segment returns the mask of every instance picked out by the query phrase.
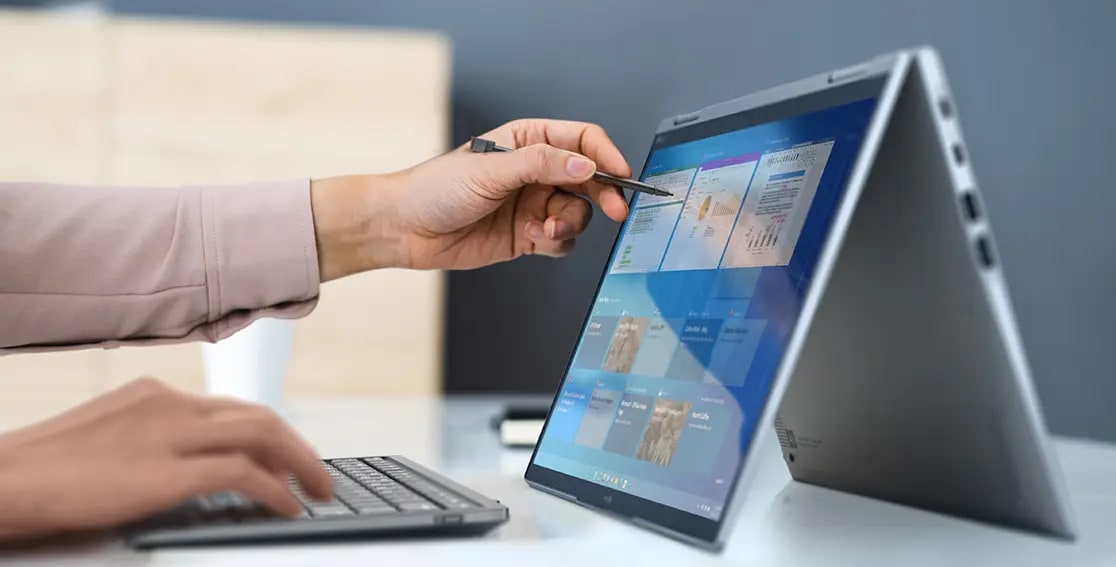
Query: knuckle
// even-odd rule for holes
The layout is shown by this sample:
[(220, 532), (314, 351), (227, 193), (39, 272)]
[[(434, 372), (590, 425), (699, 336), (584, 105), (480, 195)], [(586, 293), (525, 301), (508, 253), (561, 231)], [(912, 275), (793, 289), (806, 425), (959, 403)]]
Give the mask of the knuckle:
[(576, 196), (573, 200), (569, 201), (567, 206), (572, 209), (575, 219), (584, 222), (589, 220), (593, 213), (593, 208), (587, 200)]
[(278, 420), (278, 416), (277, 413), (267, 406), (253, 403), (249, 406), (254, 417), (256, 417), (262, 420)]
[(550, 122), (549, 120), (536, 117), (531, 117), (523, 120), (522, 129), (522, 135), (525, 140), (535, 140), (546, 139), (547, 130), (547, 126)]
[(517, 165), (514, 169), (517, 173), (516, 181), (520, 184), (524, 185), (537, 182), (547, 169), (550, 160), (548, 148), (545, 144), (534, 144), (520, 149), (516, 151), (517, 157)]
[(130, 386), (133, 390), (146, 397), (161, 396), (173, 391), (158, 379), (148, 376), (144, 376), (133, 381)]
[(544, 144), (535, 144), (529, 147), (534, 168), (536, 172), (541, 172), (546, 170), (552, 159), (552, 155), (551, 148)]
[(284, 422), (277, 412), (268, 407), (263, 407), (260, 414), (262, 419), (267, 423), (269, 430), (274, 431), (282, 430), (285, 426)]
[(228, 462), (224, 466), (226, 478), (231, 484), (236, 485), (252, 481), (255, 475), (255, 468), (251, 460), (246, 455), (233, 455), (228, 458)]
[(266, 442), (272, 439), (282, 431), (283, 425), (278, 416), (272, 411), (265, 409), (260, 409), (248, 420), (249, 434), (258, 442)]
[(155, 390), (163, 387), (162, 383), (153, 377), (149, 376), (144, 376), (135, 380), (131, 383), (133, 387), (143, 390)]

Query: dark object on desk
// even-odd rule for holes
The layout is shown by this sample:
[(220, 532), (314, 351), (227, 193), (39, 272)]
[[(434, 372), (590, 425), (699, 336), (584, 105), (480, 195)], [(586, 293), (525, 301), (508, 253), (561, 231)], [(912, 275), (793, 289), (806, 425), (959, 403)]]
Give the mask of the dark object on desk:
[[(619, 177), (597, 171), (592, 177), (599, 182), (656, 196), (671, 197), (672, 193), (633, 179)], [(512, 151), (511, 149), (499, 146), (492, 141), (481, 138), (473, 137), (470, 143), (470, 150), (475, 153), (504, 152)]]
[(507, 447), (512, 448), (534, 448), (540, 437), (546, 420), (539, 420), (524, 420), (514, 421), (510, 420), (502, 422), (499, 429), (499, 437), (502, 444)]
[(533, 448), (537, 442), (550, 408), (549, 404), (525, 404), (509, 406), (501, 413), (492, 418), (490, 425), (498, 434), (503, 445), (513, 448)]
[(508, 511), (505, 506), (401, 457), (378, 457), (328, 459), (322, 463), (333, 479), (335, 494), (331, 502), (314, 501), (305, 495), (295, 481), (291, 480), (290, 490), (303, 504), (305, 510), (299, 518), (287, 519), (275, 517), (238, 493), (223, 493), (199, 499), (124, 529), (127, 544), (138, 548), (235, 543), (330, 539), (361, 539), (434, 535), (461, 536), (482, 534), (508, 521)]
[(545, 420), (550, 410), (550, 403), (544, 404), (533, 404), (511, 405), (507, 406), (503, 412), (493, 417), (490, 424), (492, 429), (498, 430), (503, 422), (508, 421), (526, 421)]

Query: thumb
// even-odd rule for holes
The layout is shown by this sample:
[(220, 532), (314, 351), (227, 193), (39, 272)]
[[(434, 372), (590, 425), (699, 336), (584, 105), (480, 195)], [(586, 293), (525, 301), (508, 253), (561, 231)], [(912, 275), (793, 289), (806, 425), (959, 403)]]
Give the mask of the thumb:
[(529, 184), (559, 185), (576, 185), (589, 180), (596, 171), (596, 164), (584, 156), (545, 144), (535, 144), (508, 152), (484, 154), (476, 157), (484, 159), (484, 173), (483, 178), (493, 183), (493, 189), (512, 191)]

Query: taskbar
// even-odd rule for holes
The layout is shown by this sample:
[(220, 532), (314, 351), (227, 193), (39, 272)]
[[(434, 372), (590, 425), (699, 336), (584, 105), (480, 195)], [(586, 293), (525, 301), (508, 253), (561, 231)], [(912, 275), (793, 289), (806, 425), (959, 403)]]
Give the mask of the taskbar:
[(723, 502), (673, 488), (624, 475), (618, 472), (590, 465), (574, 460), (540, 451), (536, 456), (533, 464), (564, 474), (575, 477), (639, 497), (660, 504), (715, 521), (719, 520), (723, 512)]

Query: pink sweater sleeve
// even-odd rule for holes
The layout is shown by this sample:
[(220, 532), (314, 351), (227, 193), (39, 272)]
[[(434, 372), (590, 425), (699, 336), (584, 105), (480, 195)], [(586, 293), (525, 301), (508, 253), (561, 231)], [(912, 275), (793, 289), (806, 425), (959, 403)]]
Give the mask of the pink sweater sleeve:
[(0, 183), (0, 353), (223, 339), (260, 317), (296, 318), (309, 314), (317, 303), (319, 276), (308, 180), (247, 185), (162, 188), (91, 187), (22, 183)]

